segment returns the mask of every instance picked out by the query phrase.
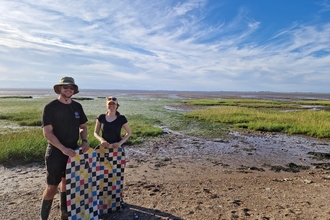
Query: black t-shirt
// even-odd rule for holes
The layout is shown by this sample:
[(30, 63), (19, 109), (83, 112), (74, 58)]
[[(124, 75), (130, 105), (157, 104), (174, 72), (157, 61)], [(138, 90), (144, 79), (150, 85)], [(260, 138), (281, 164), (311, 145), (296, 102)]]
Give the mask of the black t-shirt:
[(106, 140), (108, 143), (112, 143), (119, 142), (121, 139), (121, 129), (124, 124), (127, 123), (127, 120), (125, 116), (123, 115), (121, 115), (111, 122), (108, 122), (106, 119), (106, 115), (104, 114), (100, 114), (97, 119), (101, 124), (102, 138)]
[(87, 118), (80, 103), (73, 101), (69, 104), (65, 104), (56, 99), (46, 105), (43, 112), (42, 119), (42, 127), (49, 125), (52, 125), (54, 134), (62, 144), (66, 147), (74, 149), (77, 148), (77, 142), (79, 139), (79, 126), (87, 122)]

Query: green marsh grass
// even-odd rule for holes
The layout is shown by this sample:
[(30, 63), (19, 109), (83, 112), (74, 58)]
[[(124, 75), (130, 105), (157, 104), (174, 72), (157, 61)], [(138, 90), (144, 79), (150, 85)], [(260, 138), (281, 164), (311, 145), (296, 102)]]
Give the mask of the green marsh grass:
[[(169, 110), (163, 106), (180, 107), (182, 100), (173, 98), (127, 97), (118, 97), (120, 106), (118, 111), (127, 117), (130, 126), (132, 130), (132, 135), (126, 145), (137, 147), (147, 140), (160, 137), (163, 133), (162, 127), (167, 127), (178, 132), (200, 137), (217, 138), (225, 136), (230, 129), (237, 128), (265, 131), (285, 132), (291, 134), (303, 134), (321, 138), (330, 137), (330, 116), (328, 111), (307, 111), (303, 105), (315, 105), (330, 106), (330, 101), (307, 101), (299, 102), (238, 99), (226, 100), (190, 100), (184, 102), (193, 105), (203, 105), (205, 109), (189, 112), (178, 110)], [(10, 98), (0, 99), (0, 163), (17, 161), (26, 162), (43, 160), (47, 142), (43, 136), (40, 124), (43, 107), (58, 96), (46, 96), (30, 99)], [(101, 97), (93, 99), (80, 98), (76, 99), (81, 103), (88, 118), (88, 139), (91, 147), (95, 147), (100, 143), (92, 136), (97, 116), (106, 112), (105, 98)], [(295, 110), (284, 112), (282, 110)]]
[(45, 152), (46, 140), (43, 138), (41, 129), (37, 128), (31, 128), (24, 131), (12, 132), (8, 134), (4, 135), (5, 134), (0, 134), (0, 145), (1, 143), (0, 152), (0, 163), (7, 162), (16, 162), (23, 163), (35, 161), (40, 161), (43, 157)]
[[(43, 107), (49, 102), (56, 98), (56, 96), (49, 96), (45, 97), (35, 98), (29, 100), (14, 98), (10, 99), (0, 99), (0, 125), (5, 125), (0, 127), (0, 163), (21, 161), (22, 162), (29, 162), (37, 160), (43, 160), (44, 154), (47, 144), (47, 142), (43, 136), (41, 126), (41, 119)], [(164, 109), (164, 105), (170, 105), (179, 102), (167, 99), (137, 99), (123, 98), (119, 99), (120, 105), (118, 111), (127, 117), (130, 126), (132, 131), (132, 135), (126, 143), (126, 145), (138, 145), (143, 143), (143, 141), (160, 136), (164, 131), (159, 127), (171, 120), (173, 115)], [(88, 139), (91, 147), (96, 147), (100, 142), (94, 138), (93, 133), (96, 119), (99, 114), (105, 113), (105, 99), (101, 98), (91, 99), (82, 98), (78, 102), (82, 104), (85, 112), (89, 120), (87, 123), (88, 129)]]
[(37, 109), (30, 109), (28, 110), (23, 112), (13, 113), (1, 114), (0, 116), (0, 120), (5, 120), (14, 121), (18, 123), (18, 125), (23, 126), (41, 126), (41, 111), (40, 111)]
[[(301, 134), (319, 138), (330, 138), (330, 112), (322, 110), (318, 111), (307, 110), (303, 105), (312, 105), (329, 104), (329, 101), (315, 102), (308, 101), (304, 102), (299, 102), (299, 106), (296, 106), (295, 110), (289, 111), (279, 111), (285, 109), (293, 109), (296, 102), (270, 102), (262, 100), (243, 100), (235, 101), (236, 105), (229, 106), (227, 105), (214, 106), (214, 100), (210, 100), (211, 106), (205, 109), (194, 111), (186, 114), (186, 117), (213, 123), (222, 123), (229, 124), (235, 127), (258, 131), (277, 132), (282, 132), (290, 134)], [(280, 106), (279, 108), (275, 107), (265, 108), (265, 104), (269, 103)], [(188, 102), (198, 106), (198, 100), (194, 100), (194, 102)], [(207, 100), (202, 100), (203, 105), (206, 105)], [(246, 107), (245, 103), (250, 103), (249, 107)], [(228, 103), (232, 103), (234, 100), (228, 100)]]
[(307, 100), (303, 101), (299, 101), (295, 102), (295, 103), (303, 105), (308, 105), (323, 106), (330, 106), (330, 101), (328, 100)]
[(313, 100), (293, 101), (289, 101), (269, 100), (247, 99), (196, 99), (194, 100), (185, 100), (184, 102), (191, 105), (210, 106), (236, 106), (254, 108), (271, 108), (280, 109), (278, 108), (285, 109), (301, 109), (305, 107), (303, 106), (330, 106), (330, 100)]
[[(192, 105), (209, 106), (235, 106), (251, 108), (264, 108), (271, 109), (269, 108), (280, 109), (301, 109), (304, 102), (299, 102), (301, 103), (296, 102), (286, 101), (266, 100), (246, 99), (245, 99), (202, 99), (198, 100), (190, 100), (184, 101), (188, 104)], [(309, 104), (307, 105), (317, 105), (316, 102), (308, 102)]]
[(0, 96), (0, 99), (11, 99), (15, 98), (20, 99), (31, 99), (34, 97), (30, 96)]

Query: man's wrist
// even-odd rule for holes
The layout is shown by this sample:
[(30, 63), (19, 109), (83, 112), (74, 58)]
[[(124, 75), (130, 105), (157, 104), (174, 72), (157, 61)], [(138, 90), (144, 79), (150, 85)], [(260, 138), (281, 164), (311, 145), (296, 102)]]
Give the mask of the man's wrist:
[(88, 143), (88, 140), (86, 139), (82, 139), (82, 142), (84, 142)]

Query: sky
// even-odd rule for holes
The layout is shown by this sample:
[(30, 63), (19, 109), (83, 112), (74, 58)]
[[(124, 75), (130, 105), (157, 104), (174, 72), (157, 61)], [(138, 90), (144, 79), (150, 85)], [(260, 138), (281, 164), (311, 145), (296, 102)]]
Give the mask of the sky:
[(73, 77), (80, 89), (153, 90), (197, 91), (257, 91), (330, 93), (330, 0), (152, 0), (0, 0), (0, 88), (51, 88), (64, 76)]

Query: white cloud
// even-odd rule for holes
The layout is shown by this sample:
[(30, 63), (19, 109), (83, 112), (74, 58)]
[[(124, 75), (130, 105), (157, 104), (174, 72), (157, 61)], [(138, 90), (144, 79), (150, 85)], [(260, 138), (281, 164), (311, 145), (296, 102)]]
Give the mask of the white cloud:
[[(247, 7), (239, 7), (235, 16), (210, 22), (207, 17), (214, 11), (221, 14), (222, 4), (214, 6), (212, 1), (194, 0), (177, 3), (177, 1), (149, 1), (145, 0), (129, 1), (45, 1), (37, 2), (30, 0), (14, 1), (4, 0), (0, 9), (0, 73), (3, 78), (14, 75), (37, 74), (31, 80), (42, 77), (49, 79), (50, 86), (65, 74), (79, 77), (86, 87), (107, 88), (107, 80), (115, 81), (115, 85), (124, 85), (126, 89), (215, 90), (270, 90), (279, 91), (288, 85), (296, 84), (301, 86), (290, 86), (300, 91), (306, 88), (318, 91), (327, 91), (317, 85), (319, 81), (328, 81), (327, 75), (329, 67), (330, 23), (307, 24), (289, 23), (286, 29), (276, 30), (270, 38), (261, 43), (254, 38), (266, 24), (252, 17)], [(0, 86), (8, 85), (8, 81), (0, 80)]]

